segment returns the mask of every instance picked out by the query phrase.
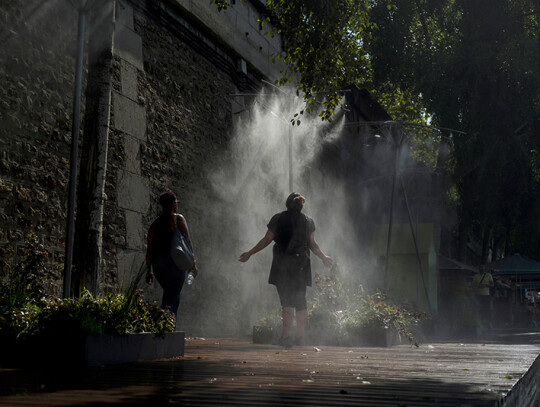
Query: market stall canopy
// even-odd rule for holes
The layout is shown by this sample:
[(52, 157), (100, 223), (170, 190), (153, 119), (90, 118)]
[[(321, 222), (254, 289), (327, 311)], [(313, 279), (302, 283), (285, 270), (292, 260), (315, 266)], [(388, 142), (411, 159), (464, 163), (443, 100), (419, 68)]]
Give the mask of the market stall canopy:
[(523, 274), (527, 276), (531, 276), (537, 274), (540, 278), (540, 262), (526, 258), (519, 254), (515, 254), (506, 258), (487, 264), (486, 269), (490, 270), (499, 275), (506, 275)]
[(515, 255), (487, 264), (485, 269), (492, 270), (492, 273), (495, 278), (503, 279), (512, 281), (518, 287), (526, 288), (532, 290), (540, 290), (540, 262), (526, 258), (516, 253)]

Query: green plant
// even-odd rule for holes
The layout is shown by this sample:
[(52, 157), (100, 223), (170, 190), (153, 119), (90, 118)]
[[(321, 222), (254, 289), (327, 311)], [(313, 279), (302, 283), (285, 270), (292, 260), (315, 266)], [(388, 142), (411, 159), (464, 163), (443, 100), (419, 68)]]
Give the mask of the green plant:
[[(406, 338), (412, 345), (417, 343), (414, 331), (420, 320), (427, 318), (426, 314), (409, 310), (394, 304), (383, 294), (379, 292), (369, 295), (365, 293), (362, 285), (343, 284), (339, 269), (336, 265), (325, 275), (314, 272), (314, 288), (310, 302), (309, 313), (308, 334), (314, 335), (317, 339), (336, 344), (347, 343), (346, 337), (358, 335), (361, 329), (388, 329), (396, 332), (400, 338)], [(280, 309), (279, 308), (257, 322), (258, 329), (269, 332), (276, 331), (281, 325)]]
[(270, 313), (258, 321), (257, 322), (257, 327), (263, 329), (272, 331), (281, 326), (282, 320), (281, 308), (276, 308)]
[(143, 300), (141, 290), (137, 290), (134, 294), (132, 299), (128, 299), (124, 294), (109, 294), (103, 298), (94, 298), (88, 291), (84, 291), (81, 297), (64, 299), (50, 296), (39, 302), (29, 303), (20, 308), (15, 308), (3, 313), (0, 318), (0, 328), (2, 328), (2, 336), (14, 339), (27, 339), (31, 337), (52, 337), (58, 335), (65, 335), (79, 337), (87, 335), (101, 335), (105, 334), (116, 335), (144, 332), (152, 332), (157, 336), (163, 337), (167, 332), (174, 332), (175, 324), (174, 317), (169, 311), (161, 309), (154, 303), (150, 303)]
[(317, 272), (314, 272), (314, 291), (312, 300), (313, 304), (313, 308), (321, 308), (330, 311), (335, 311), (343, 309), (346, 305), (348, 294), (346, 290), (344, 289), (339, 277), (339, 269), (336, 264), (328, 273), (323, 275)]
[(142, 290), (137, 287), (145, 271), (144, 264), (140, 267), (126, 292), (110, 293), (98, 299), (85, 289), (80, 297), (63, 299), (52, 295), (46, 295), (46, 283), (53, 276), (52, 269), (46, 264), (47, 256), (34, 234), (28, 236), (21, 261), (6, 281), (2, 283), (2, 293), (0, 297), (0, 342), (13, 343), (20, 341), (43, 338), (71, 337), (78, 338), (88, 335), (119, 334), (151, 332), (160, 337), (175, 330), (175, 318), (169, 311), (160, 308), (154, 303), (143, 301)]
[(378, 292), (372, 295), (362, 298), (357, 309), (349, 312), (344, 322), (345, 328), (349, 331), (354, 331), (360, 328), (381, 328), (394, 330), (398, 334), (400, 338), (407, 338), (410, 343), (416, 343), (415, 337), (412, 331), (412, 327), (418, 324), (420, 319), (426, 318), (426, 314), (408, 310), (402, 307), (389, 302), (384, 294)]
[(48, 253), (40, 243), (36, 234), (31, 233), (26, 237), (25, 244), (20, 261), (9, 274), (6, 281), (2, 281), (0, 299), (0, 306), (19, 307), (29, 300), (38, 300), (46, 294), (47, 288), (47, 284), (55, 278), (54, 268), (47, 262), (48, 258)]

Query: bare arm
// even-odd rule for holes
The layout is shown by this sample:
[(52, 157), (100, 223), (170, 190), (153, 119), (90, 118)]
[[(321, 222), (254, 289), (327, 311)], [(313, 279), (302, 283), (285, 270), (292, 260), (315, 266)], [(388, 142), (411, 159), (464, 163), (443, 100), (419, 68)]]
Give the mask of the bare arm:
[(274, 237), (274, 233), (272, 232), (268, 229), (265, 235), (252, 249), (247, 252), (241, 254), (238, 260), (241, 262), (247, 262), (252, 255), (264, 249), (265, 248), (273, 241)]
[(310, 240), (309, 245), (310, 249), (315, 255), (321, 259), (324, 265), (328, 268), (332, 267), (334, 263), (333, 259), (327, 256), (323, 253), (315, 239), (314, 235), (314, 231), (310, 236)]
[(187, 222), (183, 215), (179, 214), (176, 214), (177, 225), (184, 234), (191, 240), (188, 227)]

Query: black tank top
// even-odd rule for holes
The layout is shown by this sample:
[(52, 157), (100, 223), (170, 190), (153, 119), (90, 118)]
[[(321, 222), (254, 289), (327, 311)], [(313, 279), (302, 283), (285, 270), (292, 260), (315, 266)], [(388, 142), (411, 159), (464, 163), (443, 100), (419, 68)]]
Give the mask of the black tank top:
[(170, 227), (169, 220), (170, 215), (162, 215), (154, 221), (154, 229), (153, 250), (154, 256), (170, 255), (170, 250), (173, 233)]

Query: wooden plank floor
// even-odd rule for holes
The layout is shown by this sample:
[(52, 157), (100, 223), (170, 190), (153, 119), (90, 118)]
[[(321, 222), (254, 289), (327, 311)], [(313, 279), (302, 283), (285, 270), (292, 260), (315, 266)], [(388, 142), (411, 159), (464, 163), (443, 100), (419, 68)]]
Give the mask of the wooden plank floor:
[[(535, 362), (540, 351), (540, 345), (519, 345), (439, 343), (422, 345), (418, 348), (403, 346), (387, 348), (353, 348), (322, 346), (295, 347), (287, 350), (273, 345), (255, 345), (243, 340), (190, 338), (186, 344), (184, 357), (166, 360), (85, 369), (80, 371), (64, 371), (53, 367), (43, 370), (0, 369), (0, 405), (26, 406), (151, 405), (212, 406), (476, 406), (504, 406), (505, 396)], [(535, 387), (540, 379), (537, 374), (531, 382)]]

